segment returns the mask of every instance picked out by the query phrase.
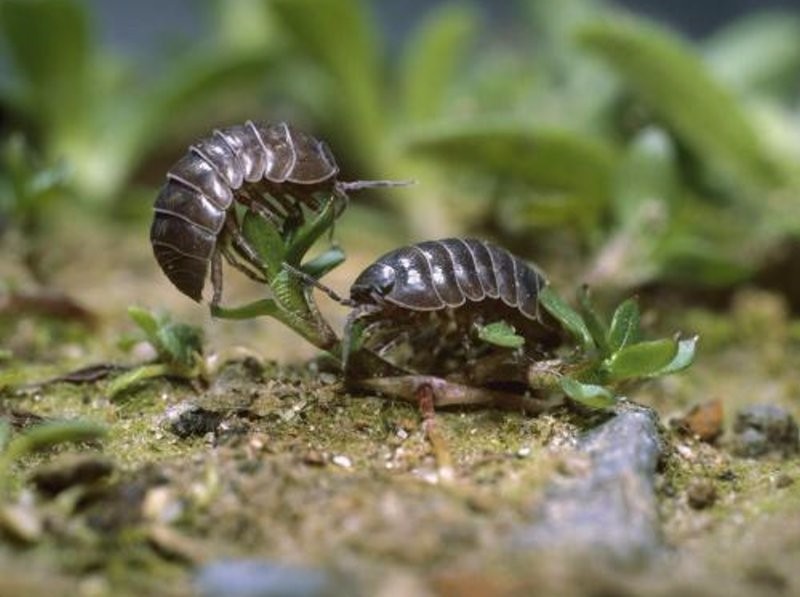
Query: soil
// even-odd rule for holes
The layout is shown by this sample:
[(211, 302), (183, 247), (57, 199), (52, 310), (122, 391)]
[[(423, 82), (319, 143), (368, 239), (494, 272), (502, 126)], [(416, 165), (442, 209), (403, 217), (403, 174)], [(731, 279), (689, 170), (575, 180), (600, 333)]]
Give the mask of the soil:
[[(218, 322), (171, 287), (151, 258), (143, 230), (97, 228), (93, 235), (79, 233), (93, 222), (79, 222), (52, 241), (65, 249), (48, 286), (69, 295), (94, 315), (96, 323), (15, 315), (2, 320), (4, 360), (0, 362), (0, 408), (17, 433), (45, 419), (83, 418), (107, 425), (110, 434), (101, 442), (60, 447), (22, 458), (10, 470), (9, 498), (17, 508), (4, 516), (0, 553), (0, 595), (186, 595), (208, 590), (204, 572), (221, 561), (256, 560), (287, 566), (295, 579), (314, 571), (325, 574), (319, 591), (377, 595), (638, 594), (755, 595), (800, 592), (800, 458), (779, 452), (747, 459), (734, 455), (734, 422), (739, 409), (762, 403), (781, 407), (796, 418), (800, 415), (800, 344), (780, 296), (755, 290), (741, 290), (729, 311), (669, 310), (669, 305), (647, 305), (652, 333), (679, 330), (701, 334), (701, 354), (690, 371), (633, 389), (628, 399), (654, 408), (661, 417), (666, 450), (655, 481), (661, 526), (668, 551), (644, 563), (622, 568), (555, 548), (534, 554), (512, 548), (508, 537), (526, 523), (552, 477), (577, 464), (570, 460), (577, 436), (598, 423), (592, 415), (565, 406), (539, 416), (476, 409), (439, 411), (437, 423), (452, 453), (455, 479), (440, 480), (419, 413), (410, 405), (373, 396), (349, 395), (308, 345), (274, 322)], [(129, 304), (170, 309), (176, 318), (205, 328), (212, 382), (204, 388), (173, 379), (152, 379), (111, 400), (106, 391), (110, 378), (36, 383), (97, 362), (130, 365), (150, 355), (144, 346), (125, 352), (117, 344), (135, 329), (125, 313)], [(342, 291), (362, 266), (391, 246), (392, 239), (364, 238), (363, 230), (343, 226), (336, 232), (353, 254), (326, 282)], [(713, 401), (722, 405), (722, 433), (694, 433), (680, 421), (698, 405)], [(259, 291), (229, 274), (225, 291), (243, 301)], [(28, 291), (35, 287), (10, 261), (0, 273)], [(326, 315), (339, 327), (347, 312), (320, 296)]]

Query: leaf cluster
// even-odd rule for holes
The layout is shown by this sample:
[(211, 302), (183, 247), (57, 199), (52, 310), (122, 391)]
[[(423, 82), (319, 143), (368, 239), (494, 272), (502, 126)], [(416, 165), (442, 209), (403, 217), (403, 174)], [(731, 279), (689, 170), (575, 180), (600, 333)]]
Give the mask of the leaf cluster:
[(682, 340), (679, 336), (654, 340), (643, 340), (640, 325), (640, 312), (635, 299), (627, 299), (618, 306), (609, 322), (593, 307), (587, 287), (581, 290), (579, 310), (575, 310), (560, 298), (551, 288), (547, 287), (540, 295), (541, 304), (552, 317), (561, 324), (578, 346), (576, 353), (566, 360), (563, 375), (560, 379), (561, 388), (573, 400), (594, 408), (606, 407), (614, 404), (618, 398), (613, 389), (633, 380), (656, 378), (684, 370), (692, 364), (696, 353), (697, 336)]

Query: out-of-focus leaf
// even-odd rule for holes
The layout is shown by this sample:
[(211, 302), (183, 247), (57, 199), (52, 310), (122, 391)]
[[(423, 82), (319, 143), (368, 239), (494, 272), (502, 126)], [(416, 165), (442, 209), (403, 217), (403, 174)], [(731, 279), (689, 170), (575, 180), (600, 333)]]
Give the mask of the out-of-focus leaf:
[(784, 93), (796, 85), (800, 68), (800, 16), (792, 13), (771, 12), (750, 14), (730, 24), (714, 34), (705, 44), (705, 55), (715, 73), (732, 86), (744, 92)]
[(524, 345), (525, 341), (524, 337), (517, 335), (515, 329), (505, 321), (499, 321), (480, 327), (478, 334), (479, 338), (486, 342), (500, 347), (516, 349)]
[(617, 160), (615, 150), (601, 141), (576, 135), (566, 130), (533, 129), (518, 122), (501, 121), (476, 124), (464, 124), (454, 123), (432, 127), (403, 139), (403, 145), (410, 153), (428, 157), (466, 169), (471, 169), (529, 184), (539, 189), (575, 191), (588, 202), (604, 204), (610, 199), (612, 179)]
[(92, 67), (90, 63), (91, 48), (87, 10), (80, 4), (71, 0), (3, 0), (0, 4), (0, 26), (15, 69), (17, 79), (22, 86), (19, 91), (24, 99), (22, 108), (26, 109), (34, 122), (40, 122), (44, 129), (38, 132), (49, 136), (53, 134), (50, 128), (64, 131), (81, 125), (83, 116), (92, 108), (88, 104), (88, 77)]
[(448, 4), (435, 10), (422, 24), (409, 41), (403, 59), (401, 75), (402, 91), (405, 112), (409, 121), (426, 121), (439, 113), (444, 104), (448, 88), (474, 34), (477, 26), (477, 16), (471, 7), (458, 4)]
[(591, 294), (588, 286), (584, 285), (579, 292), (579, 300), (582, 313), (583, 319), (601, 353), (605, 354), (609, 352), (609, 346), (608, 337), (609, 331), (607, 322), (604, 319), (596, 310), (591, 299)]
[(613, 393), (603, 386), (582, 383), (568, 377), (561, 378), (561, 386), (564, 392), (572, 399), (581, 404), (590, 408), (599, 409), (607, 408), (613, 406), (617, 401)]
[(130, 306), (128, 309), (128, 314), (134, 322), (143, 332), (151, 343), (154, 342), (157, 337), (159, 326), (159, 322), (152, 312), (143, 308), (134, 306)]
[(40, 424), (27, 430), (10, 441), (3, 457), (4, 463), (13, 462), (16, 458), (63, 443), (72, 443), (97, 440), (103, 438), (108, 430), (103, 426), (93, 422), (81, 420), (72, 420), (70, 421), (57, 421)]
[(652, 373), (650, 377), (656, 377), (679, 372), (689, 367), (694, 361), (697, 346), (698, 336), (678, 341), (678, 350), (671, 362), (664, 367)]
[(608, 337), (608, 344), (609, 350), (613, 353), (632, 344), (638, 340), (640, 335), (640, 315), (638, 305), (636, 300), (632, 298), (626, 300), (620, 304), (613, 315)]
[(306, 55), (324, 70), (332, 86), (330, 101), (338, 104), (328, 112), (336, 117), (327, 124), (339, 132), (344, 139), (351, 139), (354, 153), (363, 152), (366, 158), (380, 146), (380, 136), (384, 130), (381, 91), (380, 61), (381, 53), (376, 34), (377, 29), (368, 6), (361, 0), (266, 0), (276, 16), (283, 32), (293, 39), (297, 51)]
[(618, 381), (652, 376), (665, 369), (674, 361), (678, 353), (678, 342), (673, 339), (663, 339), (629, 345), (623, 348), (604, 361), (603, 368), (609, 381)]
[(675, 198), (681, 186), (676, 166), (676, 158), (673, 144), (669, 136), (663, 131), (654, 127), (648, 127), (637, 134), (630, 144), (620, 164), (616, 179), (614, 201), (618, 218), (622, 223), (633, 218), (642, 202), (652, 200), (657, 200), (669, 203)]
[(744, 183), (771, 184), (775, 179), (774, 167), (766, 159), (755, 130), (744, 109), (731, 92), (715, 79), (693, 49), (669, 32), (653, 24), (631, 18), (600, 21), (580, 28), (579, 39), (586, 48), (607, 62), (654, 112), (658, 114), (694, 152), (702, 162), (724, 170), (727, 174)]
[(594, 348), (594, 342), (592, 336), (583, 319), (580, 315), (568, 305), (548, 286), (543, 289), (539, 294), (539, 300), (541, 304), (581, 345), (586, 350), (590, 350)]

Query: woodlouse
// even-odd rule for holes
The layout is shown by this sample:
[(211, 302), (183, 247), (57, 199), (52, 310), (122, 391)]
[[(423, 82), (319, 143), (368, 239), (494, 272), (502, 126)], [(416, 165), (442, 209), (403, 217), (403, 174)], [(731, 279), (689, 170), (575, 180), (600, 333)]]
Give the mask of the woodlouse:
[(404, 365), (414, 370), (442, 374), (442, 359), (463, 363), (486, 351), (486, 343), (471, 341), (470, 336), (475, 327), (502, 319), (515, 327), (526, 340), (526, 351), (539, 354), (556, 344), (561, 336), (553, 322), (539, 304), (539, 294), (548, 282), (540, 271), (504, 249), (485, 240), (450, 238), (402, 247), (385, 254), (364, 270), (350, 287), (350, 299), (344, 300), (313, 280), (309, 280), (346, 305), (352, 307), (344, 342), (349, 345), (353, 327), (357, 322), (362, 329), (361, 336), (365, 347), (385, 356), (398, 345), (407, 344)]
[(318, 212), (322, 207), (321, 197), (326, 196), (338, 201), (337, 216), (347, 203), (347, 191), (370, 187), (404, 184), (387, 181), (363, 181), (345, 182), (338, 180), (339, 168), (325, 143), (284, 123), (268, 124), (248, 121), (244, 124), (214, 130), (211, 135), (190, 146), (189, 151), (171, 168), (155, 202), (155, 213), (150, 237), (156, 259), (166, 275), (179, 290), (196, 301), (200, 301), (210, 265), (213, 291), (212, 304), (218, 304), (222, 293), (221, 257), (251, 277), (263, 282), (257, 256), (242, 237), (234, 208), (237, 202), (279, 226), (295, 225), (303, 222), (303, 208)]

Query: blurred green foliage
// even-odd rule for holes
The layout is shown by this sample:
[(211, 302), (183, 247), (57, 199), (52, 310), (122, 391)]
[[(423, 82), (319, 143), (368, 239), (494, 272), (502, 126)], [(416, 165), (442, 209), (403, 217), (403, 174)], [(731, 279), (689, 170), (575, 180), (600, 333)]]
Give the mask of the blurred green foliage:
[(0, 6), (0, 30), (14, 75), (0, 91), (0, 102), (48, 165), (63, 161), (71, 173), (69, 185), (80, 199), (102, 204), (128, 190), (140, 168), (158, 152), (180, 152), (180, 142), (237, 119), (290, 117), (327, 140), (350, 178), (415, 178), (420, 183), (410, 191), (385, 191), (380, 205), (404, 219), (407, 236), (414, 240), (467, 232), (499, 236), (501, 243), (547, 260), (558, 260), (558, 254), (540, 255), (546, 246), (583, 263), (580, 278), (595, 285), (624, 288), (662, 281), (718, 286), (735, 284), (753, 276), (771, 250), (800, 233), (800, 120), (798, 116), (800, 59), (800, 15), (756, 13), (697, 43), (601, 0), (518, 0), (520, 16), (514, 36), (492, 37), (475, 6), (453, 1), (431, 10), (395, 55), (390, 55), (380, 28), (366, 0), (241, 0), (209, 2), (209, 31), (160, 57), (152, 72), (143, 73), (97, 44), (86, 7), (77, 0), (5, 0)]

